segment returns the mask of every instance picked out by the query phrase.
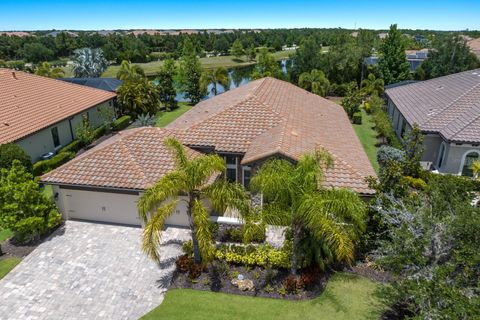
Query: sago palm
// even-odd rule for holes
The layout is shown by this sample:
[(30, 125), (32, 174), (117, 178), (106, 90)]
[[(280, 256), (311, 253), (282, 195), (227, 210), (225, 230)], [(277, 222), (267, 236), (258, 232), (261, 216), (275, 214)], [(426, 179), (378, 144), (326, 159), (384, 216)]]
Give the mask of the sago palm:
[[(251, 184), (251, 190), (262, 193), (264, 201), (262, 216), (265, 222), (270, 224), (288, 226), (292, 232), (291, 274), (297, 274), (301, 241), (305, 242), (305, 236), (312, 237), (313, 242), (320, 242), (322, 247), (318, 254), (333, 255), (335, 261), (352, 262), (354, 253), (354, 243), (360, 233), (364, 229), (365, 205), (358, 195), (348, 189), (328, 189), (321, 186), (324, 174), (322, 168), (327, 168), (333, 165), (332, 157), (325, 151), (321, 150), (311, 154), (304, 155), (295, 165), (285, 160), (276, 159), (270, 160), (263, 165), (252, 179)], [(319, 260), (315, 256), (312, 260)], [(325, 260), (331, 259), (327, 256)]]
[(213, 241), (210, 226), (209, 213), (204, 204), (207, 200), (217, 212), (222, 212), (227, 208), (237, 209), (241, 214), (248, 211), (249, 200), (246, 193), (241, 185), (229, 183), (222, 178), (210, 183), (212, 179), (225, 171), (224, 159), (216, 155), (203, 155), (196, 157), (188, 157), (186, 150), (178, 140), (169, 137), (164, 143), (173, 151), (176, 161), (176, 168), (164, 176), (152, 187), (147, 190), (140, 198), (138, 203), (139, 215), (145, 224), (143, 234), (143, 250), (151, 258), (156, 261), (160, 260), (159, 252), (160, 238), (167, 218), (173, 214), (177, 205), (180, 201), (187, 201), (187, 212), (192, 239), (194, 262), (198, 264), (211, 258)]
[(218, 91), (217, 86), (219, 83), (224, 89), (226, 91), (228, 90), (229, 82), (228, 71), (225, 67), (220, 67), (216, 69), (211, 69), (205, 70), (202, 76), (201, 80), (203, 84), (203, 86), (208, 87), (209, 83), (213, 85), (211, 91), (214, 95), (217, 95)]

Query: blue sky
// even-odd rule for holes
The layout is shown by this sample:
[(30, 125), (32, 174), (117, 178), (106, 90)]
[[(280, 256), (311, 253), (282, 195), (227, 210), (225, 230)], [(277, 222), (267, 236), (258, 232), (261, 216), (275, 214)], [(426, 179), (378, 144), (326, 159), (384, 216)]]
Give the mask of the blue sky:
[(443, 0), (403, 1), (343, 1), (267, 0), (249, 0), (231, 1), (227, 0), (187, 1), (173, 0), (153, 1), (93, 0), (69, 1), (59, 0), (55, 1), (39, 0), (34, 1), (18, 0), (0, 0), (0, 30), (25, 30), (70, 29), (88, 30), (97, 29), (122, 29), (145, 28), (168, 29), (195, 28), (283, 28), (306, 27), (332, 27), (386, 29), (392, 23), (397, 23), (402, 28), (447, 30), (480, 29), (480, 0), (465, 0), (447, 1)]

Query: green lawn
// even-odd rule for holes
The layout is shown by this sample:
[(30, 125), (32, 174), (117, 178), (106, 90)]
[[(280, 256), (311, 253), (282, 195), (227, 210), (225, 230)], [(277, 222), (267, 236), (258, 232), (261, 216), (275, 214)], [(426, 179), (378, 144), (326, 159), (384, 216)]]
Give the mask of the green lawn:
[(0, 229), (0, 243), (11, 237), (13, 233), (12, 232), (11, 230), (7, 229)]
[[(203, 67), (208, 69), (213, 68), (224, 67), (229, 68), (233, 67), (246, 66), (250, 65), (255, 64), (255, 61), (249, 61), (245, 58), (238, 60), (233, 56), (227, 55), (229, 56), (208, 57), (200, 58), (200, 61)], [(135, 63), (133, 64), (141, 66), (144, 70), (147, 76), (153, 76), (157, 74), (159, 70), (159, 68), (163, 65), (163, 61), (154, 61), (146, 63)], [(115, 77), (120, 67), (119, 65), (110, 65), (107, 69), (102, 75), (102, 77)], [(293, 51), (279, 51), (272, 54), (278, 60), (280, 60), (288, 58), (290, 54), (293, 54)], [(64, 69), (68, 77), (71, 73), (71, 71)]]
[(179, 102), (179, 107), (176, 109), (172, 111), (162, 111), (157, 113), (156, 118), (157, 118), (156, 122), (156, 126), (159, 127), (164, 127), (173, 121), (184, 113), (192, 108), (193, 107), (189, 106), (186, 102)]
[(203, 319), (214, 320), (219, 319), (260, 319), (264, 320), (293, 319), (306, 320), (310, 319), (321, 320), (379, 319), (382, 310), (381, 305), (375, 293), (377, 284), (365, 278), (345, 273), (339, 273), (330, 278), (326, 290), (318, 297), (312, 300), (299, 302), (241, 296), (184, 289), (176, 289), (168, 291), (162, 304), (143, 317), (142, 319), (181, 319), (198, 320)]
[(377, 142), (377, 132), (373, 129), (374, 125), (370, 115), (366, 113), (362, 107), (362, 124), (358, 125), (354, 124), (353, 126), (357, 135), (358, 136), (365, 151), (374, 169), (378, 175), (379, 169), (379, 165), (377, 161), (377, 155), (378, 147), (376, 146)]
[(0, 279), (1, 279), (12, 270), (15, 266), (21, 262), (21, 259), (16, 257), (9, 257), (11, 258), (0, 259)]

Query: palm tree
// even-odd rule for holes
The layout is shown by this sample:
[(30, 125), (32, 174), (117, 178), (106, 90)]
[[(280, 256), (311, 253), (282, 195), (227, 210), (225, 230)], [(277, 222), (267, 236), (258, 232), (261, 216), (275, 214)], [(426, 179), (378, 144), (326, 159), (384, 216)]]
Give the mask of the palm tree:
[(310, 72), (305, 72), (300, 75), (299, 80), (299, 86), (311, 92), (323, 97), (327, 94), (330, 83), (323, 72), (315, 69)]
[(250, 185), (253, 191), (262, 193), (264, 201), (262, 213), (263, 220), (268, 224), (288, 226), (292, 233), (291, 273), (296, 275), (299, 262), (301, 243), (310, 238), (311, 242), (323, 247), (318, 254), (333, 255), (335, 260), (348, 263), (353, 260), (354, 248), (354, 243), (364, 229), (365, 206), (356, 193), (346, 189), (328, 189), (321, 186), (324, 174), (322, 168), (329, 168), (334, 164), (330, 155), (326, 151), (320, 150), (314, 153), (305, 155), (295, 165), (285, 160), (275, 159), (267, 161), (259, 170), (252, 180)]
[(480, 174), (480, 160), (477, 160), (473, 162), (471, 166), (471, 171), (472, 169), (474, 179), (478, 179)]
[(123, 60), (120, 67), (119, 71), (117, 73), (116, 77), (121, 80), (126, 81), (131, 80), (135, 80), (141, 78), (145, 78), (145, 73), (143, 69), (140, 66), (136, 65), (131, 65), (128, 61), (124, 60)]
[[(177, 139), (169, 138), (164, 143), (173, 151), (176, 161), (176, 168), (164, 176), (152, 187), (147, 190), (140, 198), (138, 203), (139, 215), (145, 223), (143, 234), (143, 250), (151, 258), (156, 261), (160, 260), (159, 252), (160, 236), (166, 220), (174, 211), (179, 201), (187, 201), (187, 212), (191, 232), (194, 256), (194, 262), (198, 264), (211, 258), (212, 252), (212, 237), (209, 225), (209, 214), (203, 200), (208, 200), (216, 211), (222, 212), (227, 208), (237, 209), (241, 214), (248, 212), (249, 202), (245, 191), (241, 185), (229, 183), (222, 178), (212, 183), (208, 183), (213, 177), (225, 171), (224, 159), (216, 155), (206, 155), (190, 158), (182, 144)], [(179, 198), (184, 195), (187, 199)]]
[(380, 78), (377, 79), (373, 73), (370, 73), (367, 78), (362, 81), (361, 86), (363, 91), (368, 95), (373, 95), (371, 94), (380, 95), (384, 90), (384, 80)]
[(229, 78), (227, 69), (223, 67), (220, 67), (216, 69), (211, 69), (205, 70), (203, 74), (201, 79), (202, 83), (203, 86), (208, 87), (209, 84), (213, 84), (211, 91), (216, 96), (218, 92), (217, 87), (218, 84), (222, 85), (226, 92), (228, 90), (229, 82)]
[(50, 64), (48, 62), (44, 62), (40, 64), (35, 72), (36, 75), (52, 78), (63, 78), (65, 74), (64, 70), (60, 69), (62, 68), (56, 67), (52, 68)]
[(106, 69), (108, 65), (108, 61), (104, 58), (102, 49), (81, 48), (74, 51), (75, 55), (73, 62), (73, 70), (75, 77), (99, 77)]

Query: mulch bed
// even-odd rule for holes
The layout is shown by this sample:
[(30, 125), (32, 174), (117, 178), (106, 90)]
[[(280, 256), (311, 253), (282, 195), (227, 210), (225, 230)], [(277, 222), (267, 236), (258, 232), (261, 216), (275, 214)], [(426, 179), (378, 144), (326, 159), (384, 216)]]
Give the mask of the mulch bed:
[[(324, 289), (327, 283), (329, 277), (329, 273), (325, 273), (315, 272), (316, 276), (314, 281), (305, 288), (303, 287), (299, 288), (293, 293), (286, 293), (282, 294), (280, 288), (285, 288), (285, 282), (289, 274), (289, 270), (267, 269), (259, 267), (249, 268), (244, 267), (217, 261), (215, 261), (203, 269), (199, 277), (194, 279), (190, 279), (188, 272), (182, 273), (176, 269), (170, 288), (184, 288), (207, 291), (220, 292), (239, 295), (294, 300), (300, 300), (311, 299), (319, 295)], [(243, 275), (244, 279), (252, 280), (254, 286), (253, 290), (242, 291), (236, 286), (232, 284), (232, 279), (237, 279), (239, 275)]]
[(16, 243), (13, 237), (6, 240), (1, 244), (3, 254), (0, 258), (1, 259), (12, 257), (24, 258), (38, 247), (42, 243), (54, 232), (58, 229), (61, 235), (64, 229), (64, 222), (58, 226), (42, 236), (41, 238), (35, 241), (23, 244)]
[(383, 283), (387, 283), (392, 281), (394, 277), (390, 272), (385, 271), (377, 269), (373, 269), (370, 263), (366, 262), (362, 262), (350, 267), (344, 269), (345, 272), (348, 272), (362, 276), (374, 281)]

